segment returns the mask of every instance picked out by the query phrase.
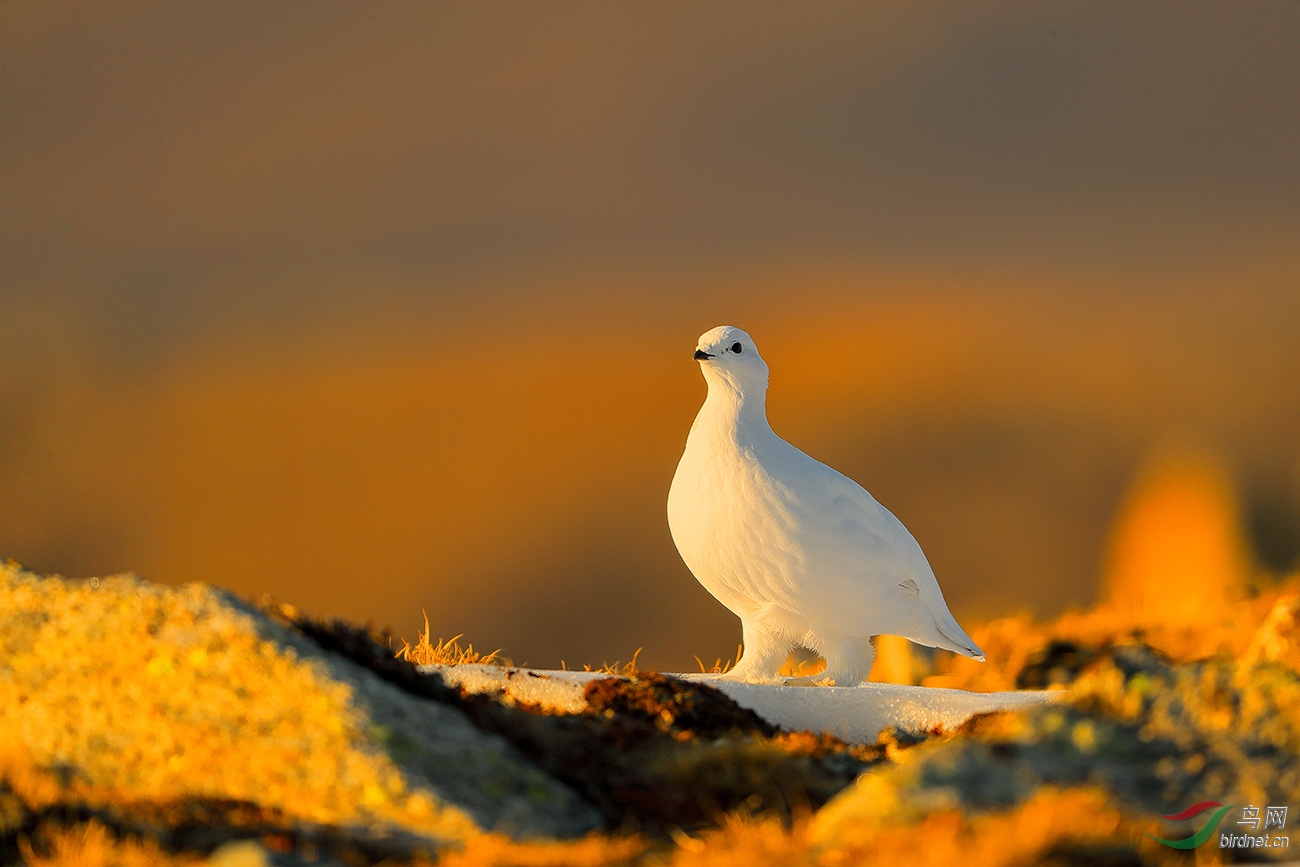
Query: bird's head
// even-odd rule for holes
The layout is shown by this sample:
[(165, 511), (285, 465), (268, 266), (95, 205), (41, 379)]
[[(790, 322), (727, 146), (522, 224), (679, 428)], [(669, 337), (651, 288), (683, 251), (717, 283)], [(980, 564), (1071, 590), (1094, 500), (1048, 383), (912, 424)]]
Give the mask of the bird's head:
[(699, 361), (706, 380), (711, 384), (727, 385), (742, 393), (752, 393), (756, 388), (760, 394), (767, 388), (769, 368), (759, 354), (752, 338), (744, 331), (733, 326), (719, 326), (701, 335), (693, 357)]

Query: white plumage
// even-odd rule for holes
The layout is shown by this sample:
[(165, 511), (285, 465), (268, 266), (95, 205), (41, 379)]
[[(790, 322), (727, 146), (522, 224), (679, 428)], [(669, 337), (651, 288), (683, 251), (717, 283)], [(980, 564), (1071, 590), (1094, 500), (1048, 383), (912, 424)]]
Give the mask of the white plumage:
[(951, 615), (935, 577), (918, 543), (902, 523), (853, 480), (817, 461), (778, 437), (768, 424), (765, 407), (769, 371), (747, 332), (723, 325), (701, 335), (695, 353), (708, 385), (707, 397), (692, 426), (668, 496), (668, 521), (678, 551), (699, 582), (743, 621), (743, 655), (728, 676), (745, 680), (772, 680), (795, 643), (815, 650), (828, 665), (815, 682), (854, 686), (867, 677), (875, 654), (869, 639), (878, 634), (897, 634), (923, 645), (947, 649), (983, 661), (984, 655)]

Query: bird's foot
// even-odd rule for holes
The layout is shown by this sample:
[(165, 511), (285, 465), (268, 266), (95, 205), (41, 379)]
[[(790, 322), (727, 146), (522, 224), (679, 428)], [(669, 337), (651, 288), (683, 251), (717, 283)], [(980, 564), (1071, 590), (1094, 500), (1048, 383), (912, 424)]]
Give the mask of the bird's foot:
[(777, 674), (757, 672), (750, 670), (733, 669), (723, 674), (718, 675), (716, 679), (734, 682), (751, 683), (780, 683), (781, 679)]
[(787, 686), (832, 686), (836, 685), (834, 680), (826, 677), (822, 674), (783, 678), (782, 683)]

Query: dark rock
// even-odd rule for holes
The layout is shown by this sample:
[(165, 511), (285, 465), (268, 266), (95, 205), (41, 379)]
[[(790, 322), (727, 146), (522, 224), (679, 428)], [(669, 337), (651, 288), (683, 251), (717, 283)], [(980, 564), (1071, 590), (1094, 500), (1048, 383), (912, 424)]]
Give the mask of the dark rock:
[(774, 736), (778, 730), (751, 710), (743, 707), (715, 688), (704, 684), (696, 684), (654, 672), (638, 672), (626, 678), (611, 678), (594, 681), (585, 686), (584, 695), (591, 712), (611, 717), (618, 716), (649, 721), (662, 731), (689, 732), (695, 736), (708, 739), (749, 735)]

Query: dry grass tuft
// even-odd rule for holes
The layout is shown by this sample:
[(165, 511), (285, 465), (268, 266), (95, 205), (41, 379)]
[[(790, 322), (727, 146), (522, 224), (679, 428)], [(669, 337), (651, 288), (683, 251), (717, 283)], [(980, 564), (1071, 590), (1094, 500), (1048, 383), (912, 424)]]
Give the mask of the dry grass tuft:
[[(1178, 665), (1220, 658), (1245, 661), (1250, 656), (1261, 627), (1272, 618), (1284, 618), (1290, 600), (1300, 595), (1300, 574), (1293, 574), (1265, 589), (1250, 592), (1236, 588), (1229, 603), (1202, 612), (1200, 621), (1181, 623), (1135, 621), (1127, 607), (1105, 602), (1085, 611), (1068, 612), (1052, 622), (1040, 622), (1027, 615), (1002, 618), (972, 628), (972, 636), (986, 652), (988, 663), (980, 663), (955, 655), (940, 655), (935, 675), (922, 679), (922, 685), (987, 692), (1020, 688), (1016, 678), (1042, 649), (1054, 642), (1067, 642), (1080, 648), (1096, 648), (1125, 643), (1141, 643), (1156, 649)], [(1293, 655), (1300, 665), (1300, 651)]]
[(807, 819), (798, 821), (790, 828), (777, 818), (762, 816), (756, 817), (742, 811), (723, 816), (719, 829), (696, 836), (679, 833), (674, 836), (676, 847), (667, 862), (668, 867), (737, 867), (753, 865), (770, 865), (774, 867), (810, 867), (820, 863), (810, 845)]
[(700, 672), (704, 674), (724, 674), (734, 668), (735, 661), (739, 659), (743, 650), (743, 644), (738, 644), (736, 653), (734, 657), (724, 662), (719, 656), (711, 666), (707, 666), (698, 655), (694, 657), (700, 669)]
[[(199, 865), (204, 859), (191, 855), (165, 853), (154, 840), (120, 839), (107, 827), (97, 820), (64, 825), (54, 822), (24, 822), (23, 812), (42, 811), (86, 803), (111, 803), (121, 795), (107, 787), (89, 784), (68, 768), (54, 769), (36, 765), (28, 752), (13, 744), (0, 745), (0, 803), (9, 814), (0, 813), (10, 825), (0, 824), (0, 831), (13, 832), (19, 825), (24, 827), (14, 841), (24, 864), (39, 867), (147, 867), (151, 865)], [(5, 802), (5, 794), (17, 799)], [(4, 841), (0, 838), (0, 851), (4, 850)]]
[(818, 674), (825, 670), (826, 664), (824, 660), (811, 651), (800, 648), (794, 648), (777, 674), (782, 677), (804, 677)]
[[(783, 677), (801, 677), (817, 674), (825, 669), (825, 661), (813, 653), (797, 647), (790, 653), (778, 674)], [(724, 662), (719, 656), (712, 665), (708, 665), (698, 656), (694, 657), (702, 674), (724, 674), (731, 670), (742, 655), (744, 645), (738, 645), (735, 657)]]
[(418, 641), (414, 646), (402, 638), (403, 646), (395, 654), (396, 658), (406, 660), (418, 665), (452, 665), (475, 664), (495, 665), (505, 667), (513, 666), (512, 661), (501, 655), (501, 648), (486, 654), (475, 652), (472, 643), (463, 648), (457, 643), (464, 634), (459, 634), (447, 640), (439, 639), (436, 644), (432, 643), (427, 613), (422, 612), (424, 616), (424, 630), (418, 634)]
[(604, 662), (598, 669), (588, 665), (584, 665), (583, 670), (587, 672), (596, 671), (605, 674), (629, 676), (641, 671), (637, 664), (639, 655), (642, 651), (643, 647), (638, 647), (634, 652), (630, 661), (626, 663), (621, 663), (617, 660), (612, 663)]
[(644, 856), (650, 845), (645, 839), (638, 837), (616, 837), (594, 834), (575, 841), (533, 841), (517, 843), (500, 834), (485, 834), (470, 841), (462, 851), (448, 853), (437, 862), (439, 867), (628, 867), (645, 863)]
[(18, 840), (24, 864), (30, 867), (165, 867), (194, 867), (207, 863), (207, 859), (190, 854), (173, 854), (165, 852), (152, 840), (117, 839), (104, 825), (92, 820), (86, 823), (70, 827), (44, 831), (40, 846), (35, 846), (26, 837)]

